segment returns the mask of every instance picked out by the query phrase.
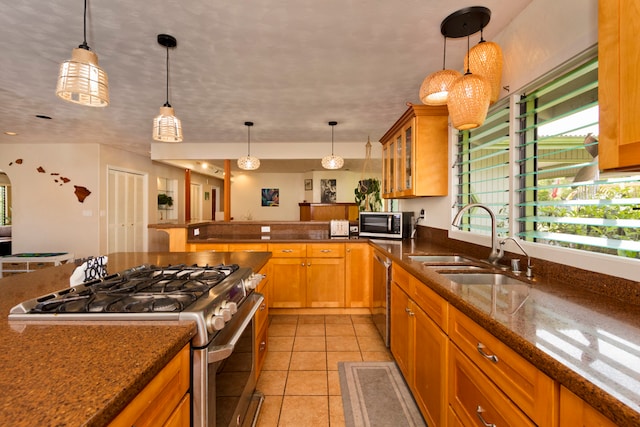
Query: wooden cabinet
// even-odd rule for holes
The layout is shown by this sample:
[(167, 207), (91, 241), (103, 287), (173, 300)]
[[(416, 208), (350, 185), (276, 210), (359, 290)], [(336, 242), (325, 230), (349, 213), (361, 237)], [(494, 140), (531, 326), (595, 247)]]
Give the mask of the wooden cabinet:
[(412, 105), (387, 132), (380, 141), (383, 146), (383, 177), (382, 190), (384, 198), (403, 198), (427, 196), (443, 196), (448, 194), (448, 111), (446, 106), (438, 107), (422, 105)]
[(599, 12), (598, 21), (598, 35), (599, 85), (598, 89), (599, 105), (599, 164), (601, 169), (606, 170), (623, 169), (640, 170), (640, 122), (637, 117), (640, 106), (640, 62), (638, 56), (640, 45), (638, 34), (640, 30), (640, 5), (637, 1), (618, 0), (598, 1)]
[(228, 251), (233, 252), (268, 252), (268, 243), (228, 243)]
[(564, 387), (561, 387), (560, 394), (560, 426), (585, 427), (615, 427), (617, 424), (607, 418), (594, 408), (579, 397)]
[(196, 243), (194, 244), (190, 244), (188, 250), (192, 252), (206, 251), (219, 252), (227, 252), (229, 247), (228, 243)]
[(270, 279), (271, 274), (269, 264), (266, 264), (258, 273), (265, 276), (255, 289), (256, 292), (263, 295), (264, 299), (254, 317), (256, 334), (254, 346), (256, 350), (255, 364), (256, 378), (259, 377), (268, 349), (268, 313), (270, 294)]
[(303, 202), (299, 203), (300, 217), (300, 221), (329, 221), (335, 219), (342, 219), (352, 221), (358, 221), (359, 209), (357, 203), (313, 203)]
[(370, 245), (366, 242), (360, 242), (356, 243), (345, 243), (345, 307), (350, 308), (356, 308), (371, 307), (372, 262), (372, 257)]
[[(442, 426), (446, 424), (447, 412), (447, 401), (446, 397), (447, 381), (448, 338), (446, 334), (410, 295), (415, 295), (416, 289), (426, 286), (402, 269), (393, 264), (391, 295), (391, 350), (398, 365), (403, 374), (428, 425)], [(437, 300), (430, 304), (439, 306), (439, 300), (446, 304), (436, 293), (430, 296)]]
[[(452, 388), (449, 394), (450, 403), (460, 418), (465, 423), (464, 415), (460, 411), (467, 411), (486, 404), (479, 396), (461, 395), (467, 387), (475, 387), (486, 395), (485, 390), (500, 390), (505, 399), (512, 401), (515, 406), (538, 425), (552, 426), (557, 425), (557, 409), (558, 387), (555, 382), (480, 326), (456, 309), (450, 308), (449, 337), (452, 343), (450, 353), (461, 353), (465, 356), (457, 355), (450, 366)], [(494, 403), (497, 414), (492, 415), (507, 417), (506, 413), (511, 413), (512, 408), (503, 406), (499, 401)], [(489, 417), (488, 422), (498, 423)], [(470, 364), (478, 368), (472, 371)], [(526, 425), (520, 424), (507, 423), (507, 425)], [(473, 399), (478, 400), (474, 404)]]
[(191, 424), (190, 415), (190, 396), (188, 392), (190, 383), (190, 349), (188, 343), (151, 381), (117, 417), (111, 422), (109, 426), (173, 426), (187, 427)]

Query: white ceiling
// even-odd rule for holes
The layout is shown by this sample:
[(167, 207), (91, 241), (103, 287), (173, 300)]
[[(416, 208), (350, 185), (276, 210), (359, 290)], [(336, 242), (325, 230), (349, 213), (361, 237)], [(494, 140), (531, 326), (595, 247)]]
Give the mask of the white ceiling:
[[(59, 66), (83, 40), (83, 0), (34, 1), (1, 0), (0, 37), (4, 44), (0, 58), (0, 132), (18, 132), (13, 137), (0, 133), (0, 143), (101, 143), (149, 157), (152, 120), (166, 100), (166, 50), (155, 41), (158, 33), (168, 33), (177, 38), (178, 46), (170, 52), (170, 101), (183, 125), (185, 142), (238, 144), (241, 152), (247, 146), (246, 120), (256, 123), (251, 130), (251, 147), (273, 142), (322, 143), (330, 150), (331, 131), (327, 121), (336, 120), (335, 142), (366, 142), (369, 135), (374, 144), (406, 109), (407, 102), (419, 103), (418, 90), (425, 75), (442, 68), (443, 39), (440, 33), (441, 20), (462, 7), (481, 5), (492, 10), (491, 20), (484, 32), (486, 40), (496, 35), (532, 0), (486, 0), (479, 4), (462, 0), (236, 0), (232, 1), (158, 0), (154, 1), (90, 0), (88, 6), (87, 40), (109, 77), (111, 104), (105, 108), (84, 107), (62, 101), (54, 93)], [(467, 39), (447, 40), (447, 67), (461, 69)], [(214, 154), (202, 160), (217, 163)], [(263, 161), (263, 171), (269, 170), (269, 161)], [(36, 115), (50, 116), (52, 120), (38, 119)], [(475, 35), (470, 43), (476, 44), (480, 35)]]

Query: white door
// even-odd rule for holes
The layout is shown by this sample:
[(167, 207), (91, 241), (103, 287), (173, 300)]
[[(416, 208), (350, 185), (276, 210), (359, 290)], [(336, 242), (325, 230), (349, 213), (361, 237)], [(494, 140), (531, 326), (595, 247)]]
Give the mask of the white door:
[(190, 192), (190, 204), (191, 220), (201, 221), (203, 217), (203, 193), (201, 184), (191, 183)]
[(145, 182), (147, 178), (144, 174), (113, 169), (110, 168), (108, 182), (108, 252), (146, 252), (147, 248), (146, 221), (146, 208), (147, 195)]

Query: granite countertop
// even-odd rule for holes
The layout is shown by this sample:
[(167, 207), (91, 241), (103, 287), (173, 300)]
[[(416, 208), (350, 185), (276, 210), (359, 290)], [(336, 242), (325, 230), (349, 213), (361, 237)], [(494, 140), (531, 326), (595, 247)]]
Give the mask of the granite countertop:
[(512, 276), (525, 281), (524, 285), (461, 285), (453, 282), (424, 263), (411, 260), (407, 254), (441, 254), (450, 253), (439, 246), (426, 243), (418, 244), (412, 241), (394, 242), (379, 240), (371, 240), (375, 247), (414, 275), (458, 309), (494, 335), (523, 357), (621, 426), (640, 426), (640, 307), (620, 300), (584, 291), (577, 284), (554, 283), (549, 279), (534, 278), (531, 282), (524, 277)]
[[(0, 305), (0, 387), (0, 425), (13, 426), (77, 425), (102, 426), (111, 421), (190, 340), (195, 333), (195, 323), (180, 321), (170, 322), (66, 321), (39, 323), (9, 321), (7, 317), (11, 308), (20, 302), (68, 287), (69, 278), (76, 265), (67, 264), (0, 279), (1, 298)], [(121, 253), (109, 255), (108, 271), (112, 273), (143, 264), (168, 265), (233, 263), (258, 269), (268, 262), (269, 253)]]

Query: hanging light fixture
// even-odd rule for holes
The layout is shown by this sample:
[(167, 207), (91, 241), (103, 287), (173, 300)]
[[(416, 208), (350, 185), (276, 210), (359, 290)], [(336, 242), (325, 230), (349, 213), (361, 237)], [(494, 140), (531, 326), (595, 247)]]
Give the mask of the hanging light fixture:
[(153, 139), (157, 141), (168, 142), (181, 142), (183, 137), (181, 121), (174, 115), (174, 110), (169, 103), (169, 48), (175, 48), (177, 45), (177, 40), (173, 36), (166, 34), (158, 34), (157, 39), (158, 43), (166, 48), (166, 103), (160, 109), (160, 114), (154, 118), (153, 131)]
[(84, 36), (83, 43), (73, 50), (71, 59), (66, 61), (61, 64), (58, 77), (56, 89), (56, 95), (67, 101), (87, 106), (98, 107), (106, 107), (109, 103), (108, 80), (106, 72), (98, 65), (98, 57), (90, 48), (87, 44), (86, 39), (86, 26), (87, 0), (84, 0)]
[(331, 155), (323, 157), (321, 161), (322, 166), (326, 169), (340, 169), (344, 165), (344, 161), (342, 157), (334, 155), (334, 126), (337, 125), (337, 121), (331, 121), (327, 123), (331, 126), (332, 132), (332, 142)]
[(501, 83), (503, 63), (503, 56), (501, 48), (497, 43), (491, 42), (486, 42), (483, 37), (483, 29), (480, 29), (481, 38), (478, 44), (471, 48), (471, 49), (465, 57), (465, 68), (468, 68), (469, 61), (474, 64), (474, 73), (483, 76), (489, 81), (491, 92), (490, 103), (493, 104), (498, 100), (501, 88)]
[(252, 122), (244, 122), (245, 126), (247, 126), (248, 134), (248, 152), (247, 156), (242, 157), (238, 159), (237, 164), (240, 169), (247, 170), (257, 170), (260, 166), (260, 160), (257, 158), (250, 155), (250, 130), (254, 123)]
[(455, 70), (446, 69), (446, 36), (444, 36), (443, 69), (433, 73), (425, 78), (421, 86), (419, 95), (423, 104), (437, 106), (442, 105), (446, 105), (450, 88), (454, 81), (461, 76), (461, 73)]
[[(486, 117), (490, 101), (491, 91), (487, 79), (477, 74), (471, 74), (471, 64), (467, 63), (466, 73), (452, 84), (448, 96), (447, 105), (452, 124), (457, 130), (466, 130), (475, 128), (481, 125)], [(490, 9), (479, 6), (474, 6), (459, 10), (450, 15), (442, 22), (441, 29), (443, 35), (450, 37), (467, 37), (467, 56), (469, 52), (470, 35), (480, 30), (490, 21)]]

